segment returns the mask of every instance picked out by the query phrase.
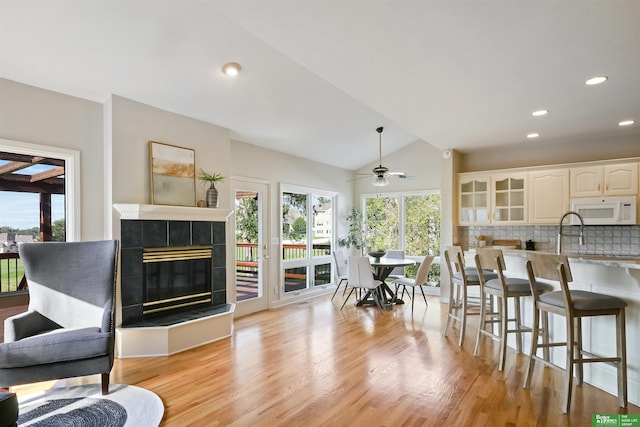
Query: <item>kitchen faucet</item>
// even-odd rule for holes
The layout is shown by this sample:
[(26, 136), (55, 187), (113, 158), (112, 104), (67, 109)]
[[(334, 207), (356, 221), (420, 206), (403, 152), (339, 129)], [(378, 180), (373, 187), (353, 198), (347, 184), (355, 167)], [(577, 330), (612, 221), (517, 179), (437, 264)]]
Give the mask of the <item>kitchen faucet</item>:
[(565, 218), (570, 215), (574, 215), (578, 217), (581, 223), (580, 227), (579, 236), (579, 245), (585, 245), (585, 240), (583, 234), (584, 221), (580, 214), (574, 211), (568, 211), (562, 216), (560, 220), (558, 233), (557, 238), (557, 254), (560, 254), (562, 250), (563, 223)]

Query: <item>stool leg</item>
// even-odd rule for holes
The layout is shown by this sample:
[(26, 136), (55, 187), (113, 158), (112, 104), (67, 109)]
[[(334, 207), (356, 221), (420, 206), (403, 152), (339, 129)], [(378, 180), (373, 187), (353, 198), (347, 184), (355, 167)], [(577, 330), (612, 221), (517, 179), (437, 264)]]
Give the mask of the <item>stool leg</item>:
[(574, 362), (574, 352), (576, 347), (575, 343), (576, 338), (575, 334), (576, 330), (576, 324), (574, 319), (569, 316), (566, 316), (567, 341), (566, 344), (567, 348), (566, 355), (566, 366), (564, 392), (563, 413), (569, 413), (570, 409), (572, 393)]
[(521, 318), (521, 310), (520, 297), (516, 296), (514, 299), (515, 321), (516, 323), (516, 348), (518, 353), (522, 353), (523, 342), (522, 335), (522, 327), (523, 329)]
[[(545, 361), (550, 362), (550, 352), (548, 344), (549, 344), (549, 319), (548, 312), (538, 313), (543, 316), (542, 319), (542, 331), (543, 333), (542, 337), (544, 346), (543, 349), (543, 357)], [(537, 324), (535, 329), (539, 329), (539, 324)], [(539, 330), (536, 330), (536, 336), (538, 336)]]
[(462, 347), (464, 341), (466, 329), (467, 313), (468, 306), (467, 295), (467, 291), (466, 287), (463, 283), (460, 287), (462, 295), (462, 303), (461, 316), (460, 314), (461, 320), (460, 332), (459, 343), (459, 347)]
[(627, 395), (627, 370), (626, 347), (625, 309), (623, 307), (616, 317), (617, 329), (617, 356), (620, 360), (617, 364), (618, 388), (618, 394), (619, 406), (625, 408), (627, 407), (628, 400)]
[[(540, 320), (540, 311), (534, 301), (532, 327), (531, 347), (528, 364), (525, 376), (523, 387), (526, 389), (530, 388), (530, 386), (532, 375), (535, 365), (535, 357), (537, 353), (538, 343), (538, 339), (540, 328), (539, 324)], [(544, 350), (548, 352), (547, 348)]]
[(582, 317), (578, 317), (576, 320), (576, 337), (575, 345), (574, 356), (576, 360), (577, 366), (575, 366), (576, 372), (577, 385), (582, 385), (584, 376), (584, 365), (582, 362), (583, 357), (582, 352), (583, 348), (582, 341)]
[(474, 351), (474, 356), (479, 356), (479, 351), (480, 344), (482, 337), (482, 331), (485, 327), (486, 323), (486, 295), (483, 289), (481, 289), (480, 296), (480, 317), (478, 330), (476, 340)]
[(498, 369), (501, 373), (504, 369), (505, 362), (506, 356), (507, 338), (508, 320), (508, 314), (507, 299), (505, 295), (500, 296), (499, 306), (500, 330), (500, 356)]

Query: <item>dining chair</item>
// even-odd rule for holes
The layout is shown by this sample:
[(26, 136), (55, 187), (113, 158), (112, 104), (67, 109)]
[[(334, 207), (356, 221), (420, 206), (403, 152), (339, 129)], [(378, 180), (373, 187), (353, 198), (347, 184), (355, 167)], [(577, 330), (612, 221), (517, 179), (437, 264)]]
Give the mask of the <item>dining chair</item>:
[(341, 307), (341, 311), (355, 289), (366, 290), (368, 295), (372, 296), (375, 303), (382, 312), (385, 306), (383, 291), (381, 287), (382, 281), (374, 279), (372, 270), (369, 258), (365, 256), (350, 256), (348, 260), (348, 286), (351, 290), (345, 299)]
[[(522, 319), (521, 298), (531, 295), (532, 289), (527, 278), (505, 277), (506, 266), (502, 249), (477, 248), (474, 258), (480, 281), (481, 296), (480, 307), (480, 319), (474, 352), (474, 356), (478, 356), (481, 342), (483, 335), (488, 335), (500, 343), (498, 370), (503, 372), (506, 358), (507, 336), (510, 332), (516, 335), (516, 351), (521, 354), (523, 345), (522, 338), (523, 332), (532, 332), (531, 327), (523, 326)], [(538, 294), (551, 290), (553, 286), (537, 281), (534, 285), (534, 291)], [(498, 300), (496, 310), (488, 310), (487, 297), (494, 297)], [(487, 279), (484, 273), (487, 269), (497, 274), (497, 279)], [(509, 300), (513, 301), (514, 318), (509, 318)], [(494, 331), (493, 325), (498, 325), (497, 333)], [(515, 327), (508, 329), (511, 322)]]
[(333, 255), (336, 268), (336, 278), (338, 282), (335, 289), (331, 299), (332, 301), (343, 282), (345, 282), (344, 290), (343, 291), (343, 296), (346, 291), (348, 284), (348, 269), (346, 257), (344, 255), (341, 251), (333, 251)]
[(428, 306), (427, 300), (424, 292), (423, 285), (427, 284), (428, 273), (434, 258), (434, 256), (430, 255), (424, 257), (416, 273), (416, 279), (404, 277), (397, 278), (393, 283), (395, 284), (395, 291), (393, 301), (395, 303), (400, 288), (402, 288), (402, 294), (401, 299), (403, 297), (407, 286), (412, 287), (412, 293), (411, 298), (412, 302), (411, 307), (411, 313), (413, 314), (414, 310), (415, 292), (415, 288), (418, 287), (422, 293), (425, 304)]
[[(527, 256), (526, 268), (531, 287), (539, 279), (551, 280), (560, 284), (560, 290), (541, 294), (534, 294), (533, 331), (530, 356), (523, 387), (530, 388), (535, 362), (539, 361), (547, 366), (564, 371), (564, 391), (563, 412), (568, 413), (570, 409), (574, 371), (579, 386), (583, 381), (583, 364), (603, 362), (615, 366), (617, 370), (617, 391), (619, 407), (627, 408), (627, 372), (625, 314), (626, 301), (618, 297), (581, 290), (571, 290), (568, 285), (573, 280), (568, 260), (565, 255), (547, 254), (531, 252)], [(616, 324), (615, 337), (617, 355), (604, 357), (590, 352), (583, 349), (582, 328), (582, 319), (596, 316), (615, 316)], [(539, 325), (541, 312), (555, 314), (564, 317), (566, 322), (566, 341), (539, 343)], [(537, 349), (557, 346), (566, 346), (566, 364), (563, 368), (537, 356)], [(591, 336), (592, 341), (597, 341), (599, 337)]]
[[(450, 324), (453, 329), (456, 322), (460, 323), (460, 329), (459, 346), (462, 347), (464, 342), (467, 320), (467, 316), (480, 314), (478, 310), (479, 303), (471, 304), (468, 291), (470, 287), (480, 287), (480, 281), (476, 267), (466, 267), (464, 261), (464, 255), (461, 246), (447, 246), (444, 251), (445, 261), (448, 270), (450, 283), (449, 300), (447, 315), (442, 334), (446, 337)], [(487, 280), (497, 278), (497, 274), (489, 270), (484, 272)]]
[[(406, 277), (405, 274), (405, 267), (395, 267), (388, 276), (388, 278), (393, 280)], [(404, 259), (405, 255), (405, 250), (387, 250), (385, 257), (389, 258), (393, 258)]]

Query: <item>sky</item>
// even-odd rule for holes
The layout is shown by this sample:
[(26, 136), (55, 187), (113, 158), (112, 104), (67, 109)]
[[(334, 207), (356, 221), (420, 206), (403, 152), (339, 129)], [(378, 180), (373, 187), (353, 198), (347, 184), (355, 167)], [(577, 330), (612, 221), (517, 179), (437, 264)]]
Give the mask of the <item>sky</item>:
[[(9, 226), (13, 228), (24, 229), (35, 227), (39, 227), (39, 195), (34, 193), (10, 192), (0, 191), (0, 226)], [(64, 195), (52, 195), (52, 221), (64, 218)], [(38, 165), (22, 170), (26, 173), (37, 173), (51, 168), (52, 167)], [(0, 161), (0, 166), (8, 162)]]

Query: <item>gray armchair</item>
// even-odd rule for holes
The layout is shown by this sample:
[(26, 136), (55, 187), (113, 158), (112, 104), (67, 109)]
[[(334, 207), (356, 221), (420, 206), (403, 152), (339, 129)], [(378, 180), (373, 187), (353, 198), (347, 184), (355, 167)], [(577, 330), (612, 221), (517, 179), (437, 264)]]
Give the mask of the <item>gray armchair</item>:
[(28, 312), (5, 319), (5, 342), (0, 345), (0, 387), (5, 388), (13, 385), (96, 374), (101, 373), (102, 394), (108, 394), (109, 376), (114, 360), (115, 329), (114, 325), (115, 303), (115, 291), (119, 243), (114, 240), (90, 242), (68, 242), (26, 243), (21, 245), (19, 251), (28, 284), (30, 297)]

